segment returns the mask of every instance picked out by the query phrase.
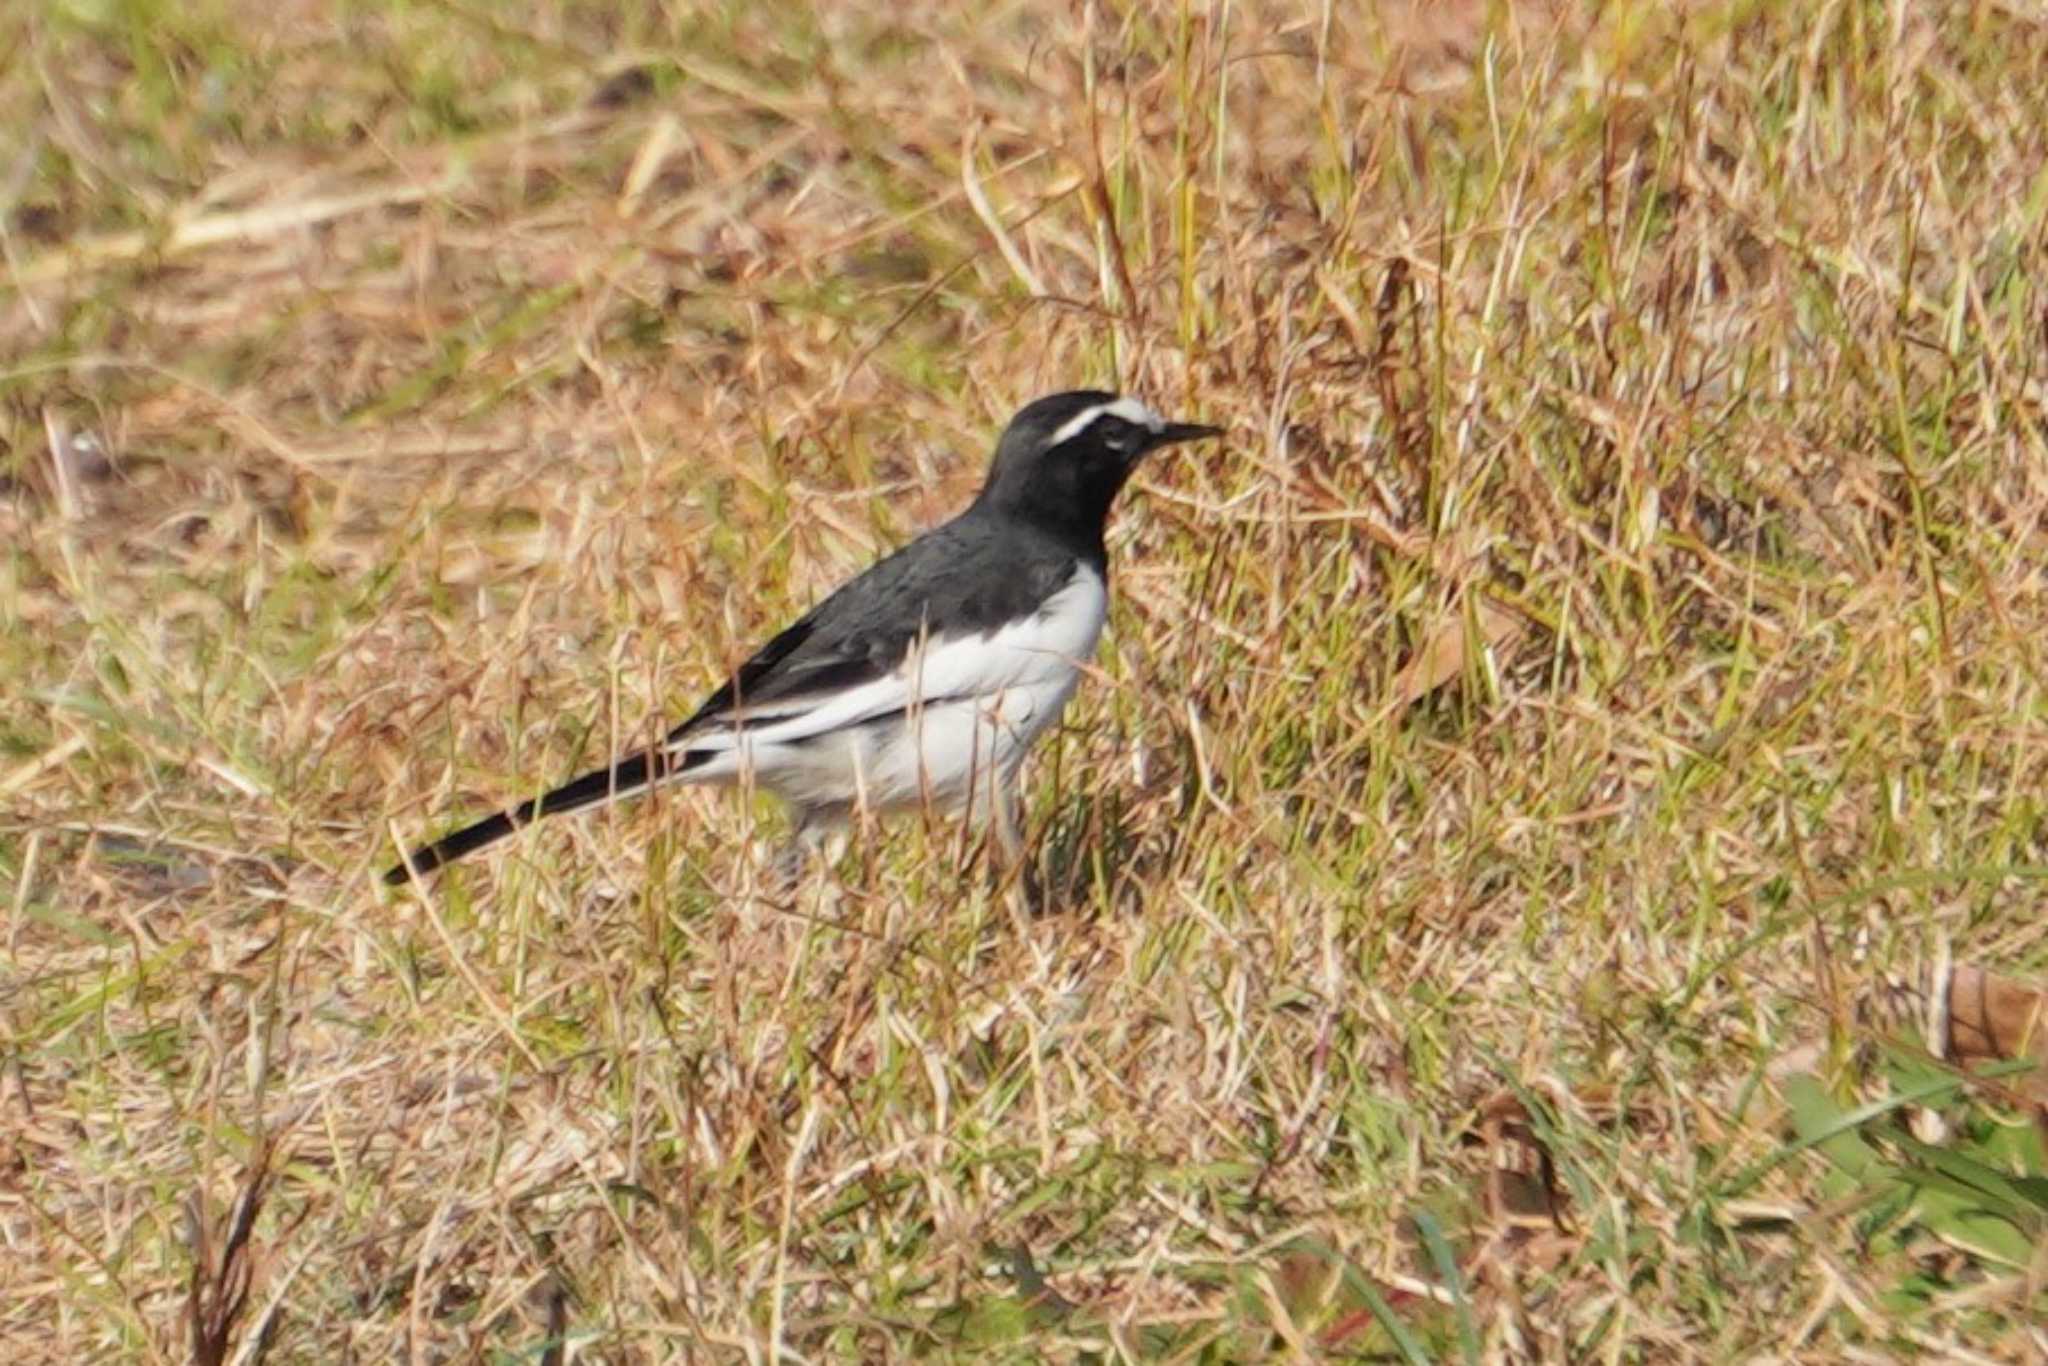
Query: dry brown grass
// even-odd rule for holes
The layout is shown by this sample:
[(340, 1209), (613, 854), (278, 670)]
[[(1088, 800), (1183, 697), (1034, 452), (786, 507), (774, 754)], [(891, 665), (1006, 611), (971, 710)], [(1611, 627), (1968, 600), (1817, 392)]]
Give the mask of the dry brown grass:
[[(0, 166), (0, 887), (0, 1332), (19, 1359), (505, 1359), (1406, 1356), (2040, 1360), (2042, 1275), (1868, 1174), (1814, 1105), (1881, 1097), (1911, 1072), (1955, 1151), (2025, 1169), (2026, 1096), (1913, 1056), (1951, 962), (2039, 974), (2048, 603), (2040, 261), (2048, 34), (2015, 6), (1517, 5), (645, 7), (78, 3), (1, 18), (0, 122), (31, 134)], [(1055, 911), (1021, 930), (973, 877), (945, 824), (881, 831), (793, 910), (757, 897), (760, 808), (694, 792), (538, 830), (415, 896), (372, 887), (399, 839), (532, 792), (685, 708), (779, 621), (972, 492), (993, 431), (1026, 398), (1086, 382), (1133, 389), (1233, 437), (1152, 468), (1116, 522), (1118, 601), (1097, 677), (1031, 783)]]

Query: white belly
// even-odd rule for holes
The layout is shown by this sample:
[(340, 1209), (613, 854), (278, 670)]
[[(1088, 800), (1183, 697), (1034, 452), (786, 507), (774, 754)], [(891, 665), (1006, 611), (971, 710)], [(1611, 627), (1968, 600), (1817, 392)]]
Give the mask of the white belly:
[(1032, 742), (1056, 720), (1075, 690), (1080, 671), (1070, 668), (1058, 676), (1010, 686), (986, 697), (928, 705), (895, 722), (863, 727), (813, 743), (801, 763), (762, 772), (766, 785), (800, 803), (833, 800), (851, 778), (858, 794), (855, 800), (873, 810), (885, 811), (932, 804), (944, 810), (970, 806), (980, 810), (992, 794), (1007, 790)]

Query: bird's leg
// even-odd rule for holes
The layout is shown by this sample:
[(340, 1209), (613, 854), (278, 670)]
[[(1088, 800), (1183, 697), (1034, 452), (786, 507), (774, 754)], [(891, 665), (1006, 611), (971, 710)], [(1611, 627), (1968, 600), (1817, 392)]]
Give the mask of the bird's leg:
[(793, 893), (808, 867), (815, 865), (829, 866), (843, 850), (850, 812), (848, 806), (829, 804), (799, 807), (795, 812), (796, 822), (792, 835), (770, 864), (770, 880), (778, 893)]
[(1021, 861), (1023, 851), (1021, 802), (1014, 782), (997, 782), (990, 793), (988, 829), (992, 837), (990, 851), (993, 863), (998, 872), (1006, 871)]
[(800, 880), (811, 851), (799, 833), (783, 843), (770, 860), (767, 871), (767, 885), (772, 895), (780, 897), (792, 894)]
[(999, 886), (1003, 887), (1012, 904), (1012, 910), (1022, 922), (1044, 909), (1044, 900), (1033, 862), (1028, 856), (1024, 836), (1024, 817), (1021, 790), (1014, 771), (1000, 776), (990, 794), (991, 869)]

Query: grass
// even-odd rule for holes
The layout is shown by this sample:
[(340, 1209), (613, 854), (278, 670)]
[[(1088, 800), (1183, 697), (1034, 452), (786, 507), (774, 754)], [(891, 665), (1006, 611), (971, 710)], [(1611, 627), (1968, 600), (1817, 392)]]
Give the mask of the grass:
[[(71, 0), (1, 17), (0, 119), (30, 135), (0, 162), (0, 1338), (46, 1360), (1156, 1358), (2040, 1360), (2048, 1219), (2039, 1015), (2048, 734), (2041, 346), (2041, 28), (2003, 5), (1172, 5), (529, 7)], [(1098, 672), (1029, 777), (1051, 908), (1023, 926), (960, 863), (972, 852), (943, 821), (878, 829), (792, 906), (758, 893), (778, 812), (732, 795), (684, 793), (530, 833), (413, 895), (373, 885), (396, 845), (534, 791), (671, 717), (822, 590), (968, 498), (1000, 422), (1030, 396), (1085, 383), (1125, 388), (1232, 435), (1149, 468), (1116, 518), (1117, 597)]]

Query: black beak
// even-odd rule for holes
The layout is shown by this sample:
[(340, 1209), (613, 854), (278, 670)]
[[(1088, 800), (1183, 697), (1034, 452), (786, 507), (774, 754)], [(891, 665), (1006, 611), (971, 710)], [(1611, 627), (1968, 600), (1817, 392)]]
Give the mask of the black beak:
[(1223, 428), (1201, 424), (1179, 423), (1167, 423), (1163, 429), (1154, 435), (1148, 445), (1149, 449), (1201, 439), (1222, 434)]

